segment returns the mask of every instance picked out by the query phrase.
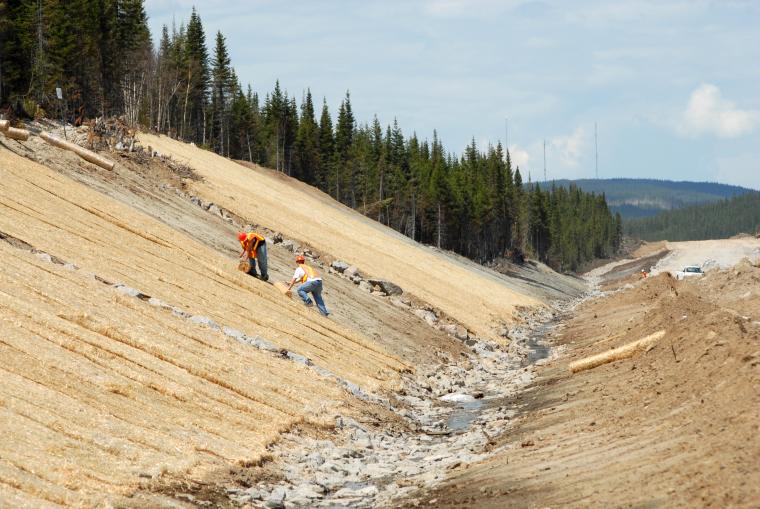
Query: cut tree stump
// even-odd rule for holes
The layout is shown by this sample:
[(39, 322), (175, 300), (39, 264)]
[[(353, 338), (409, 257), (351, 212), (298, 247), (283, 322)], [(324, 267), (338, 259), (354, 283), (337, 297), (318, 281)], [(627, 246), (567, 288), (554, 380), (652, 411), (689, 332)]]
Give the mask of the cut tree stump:
[(72, 151), (85, 160), (91, 163), (108, 170), (113, 170), (115, 166), (114, 162), (76, 144), (62, 140), (46, 132), (41, 132), (39, 136), (48, 143), (61, 149)]
[(658, 340), (662, 338), (665, 334), (665, 330), (661, 330), (650, 335), (638, 340), (600, 354), (588, 357), (574, 362), (569, 365), (569, 370), (574, 373), (594, 368), (604, 364), (631, 357), (639, 352), (651, 349)]
[(1, 132), (8, 138), (20, 141), (25, 141), (29, 139), (30, 133), (29, 131), (23, 129), (19, 129), (11, 127), (9, 127), (5, 130)]

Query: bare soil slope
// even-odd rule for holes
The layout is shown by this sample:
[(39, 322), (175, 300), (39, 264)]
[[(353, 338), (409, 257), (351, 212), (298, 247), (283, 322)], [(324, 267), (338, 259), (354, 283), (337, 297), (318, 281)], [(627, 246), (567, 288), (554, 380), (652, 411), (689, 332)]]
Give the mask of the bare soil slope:
[(316, 419), (349, 398), (339, 385), (307, 368), (231, 340), (219, 327), (240, 331), (309, 357), (315, 364), (367, 390), (378, 390), (408, 366), (358, 331), (327, 320), (286, 299), (272, 287), (229, 269), (231, 261), (186, 235), (29, 160), (0, 149), (0, 251), (4, 260), (0, 267), (0, 343), (3, 373), (0, 395), (2, 477), (0, 499), (14, 506), (96, 505), (139, 488), (141, 475), (152, 477), (169, 471), (195, 475), (226, 465), (259, 461), (279, 432), (307, 418)]
[(257, 223), (262, 224), (314, 246), (321, 252), (330, 253), (358, 266), (371, 275), (389, 279), (420, 299), (430, 303), (481, 336), (493, 336), (493, 330), (501, 322), (512, 322), (516, 306), (540, 305), (539, 301), (528, 293), (521, 293), (452, 261), (445, 256), (430, 249), (422, 249), (411, 240), (337, 203), (322, 193), (275, 172), (258, 167), (249, 168), (206, 151), (165, 137), (141, 134), (141, 143), (187, 164), (204, 179), (189, 185), (195, 193)]
[[(732, 269), (711, 272), (704, 279), (675, 281), (666, 274), (636, 282), (634, 288), (588, 302), (552, 341), (567, 353), (548, 365), (532, 390), (513, 401), (524, 413), (501, 442), (506, 449), (484, 463), (455, 473), (445, 486), (417, 501), (445, 507), (757, 507), (760, 500), (760, 472), (756, 458), (760, 457), (760, 303), (758, 292), (760, 269), (744, 261)], [(650, 352), (573, 375), (567, 370), (567, 363), (641, 338), (661, 329), (666, 334)]]

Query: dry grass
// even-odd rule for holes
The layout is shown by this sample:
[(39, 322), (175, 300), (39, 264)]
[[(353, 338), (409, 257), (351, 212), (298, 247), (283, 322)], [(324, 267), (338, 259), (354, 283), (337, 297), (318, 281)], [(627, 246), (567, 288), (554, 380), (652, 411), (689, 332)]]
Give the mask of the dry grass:
[(393, 281), (417, 297), (432, 304), (480, 335), (491, 336), (496, 322), (513, 320), (513, 312), (518, 305), (539, 305), (533, 297), (517, 293), (479, 271), (456, 263), (431, 249), (423, 248), (402, 235), (352, 211), (312, 188), (278, 173), (258, 167), (248, 168), (204, 150), (164, 137), (140, 134), (141, 142), (190, 166), (203, 177), (204, 181), (191, 183), (195, 193), (228, 209), (249, 220), (310, 244), (319, 250), (358, 266), (364, 273)]

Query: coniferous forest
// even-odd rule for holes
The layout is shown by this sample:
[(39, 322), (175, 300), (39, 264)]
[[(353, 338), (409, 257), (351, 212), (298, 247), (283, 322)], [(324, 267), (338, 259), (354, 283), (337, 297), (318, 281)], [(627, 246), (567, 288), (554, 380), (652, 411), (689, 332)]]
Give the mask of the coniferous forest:
[[(610, 213), (603, 195), (582, 192), (577, 186), (543, 188), (523, 182), (523, 176), (500, 144), (480, 151), (473, 140), (460, 157), (446, 150), (434, 131), (431, 140), (404, 133), (396, 121), (383, 125), (377, 117), (366, 123), (355, 119), (348, 91), (335, 114), (329, 110), (326, 99), (315, 99), (307, 88), (298, 100), (278, 85), (263, 97), (240, 82), (231, 62), (224, 35), (218, 32), (208, 41), (199, 14), (194, 8), (187, 22), (172, 28), (164, 26), (156, 44), (151, 40), (143, 0), (0, 0), (0, 106), (9, 118), (54, 117), (77, 123), (98, 116), (122, 116), (127, 123), (185, 140), (232, 159), (243, 159), (272, 168), (316, 186), (341, 202), (417, 241), (448, 249), (483, 262), (510, 252), (526, 253), (560, 270), (574, 270), (586, 260), (613, 255), (620, 246), (622, 234), (621, 216)], [(63, 89), (64, 101), (56, 100), (55, 87)]]
[(681, 241), (727, 238), (741, 233), (750, 234), (760, 234), (760, 192), (752, 192), (725, 200), (668, 211), (651, 217), (633, 220), (625, 222), (625, 231), (631, 236), (648, 241), (668, 240)]

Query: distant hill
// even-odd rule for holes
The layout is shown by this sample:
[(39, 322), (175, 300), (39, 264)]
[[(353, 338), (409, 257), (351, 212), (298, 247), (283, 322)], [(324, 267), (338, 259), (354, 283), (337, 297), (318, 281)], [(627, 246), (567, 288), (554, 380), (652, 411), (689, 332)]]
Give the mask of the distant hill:
[[(634, 179), (619, 178), (615, 179), (600, 179), (558, 180), (548, 183), (566, 187), (573, 183), (585, 191), (605, 194), (608, 204), (613, 212), (619, 212), (624, 219), (629, 219), (653, 216), (664, 211), (683, 208), (688, 206), (713, 202), (753, 192), (751, 189), (718, 183), (675, 181), (648, 179)], [(541, 182), (542, 187), (548, 184)]]
[(760, 192), (752, 192), (716, 202), (663, 212), (655, 216), (624, 221), (624, 230), (627, 235), (648, 241), (668, 240), (675, 241), (699, 240), (727, 238), (741, 233), (754, 234), (760, 232)]

